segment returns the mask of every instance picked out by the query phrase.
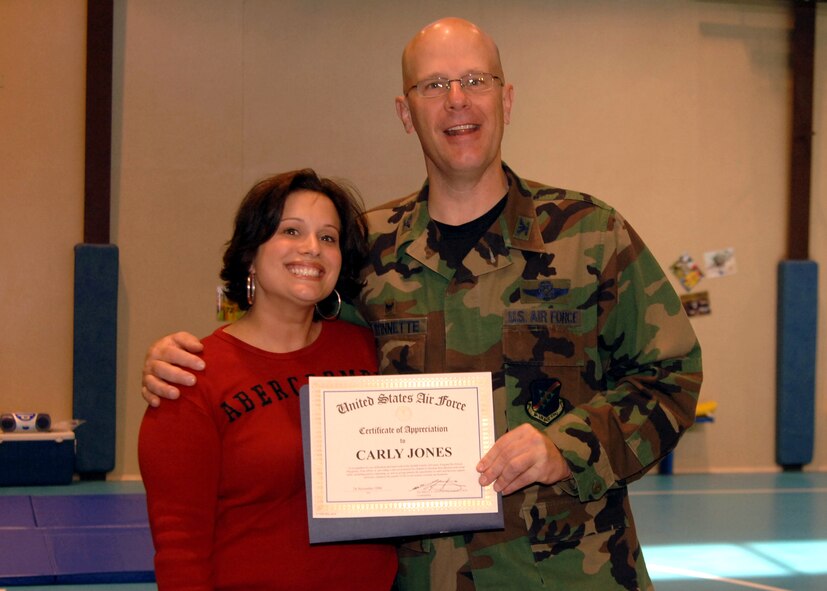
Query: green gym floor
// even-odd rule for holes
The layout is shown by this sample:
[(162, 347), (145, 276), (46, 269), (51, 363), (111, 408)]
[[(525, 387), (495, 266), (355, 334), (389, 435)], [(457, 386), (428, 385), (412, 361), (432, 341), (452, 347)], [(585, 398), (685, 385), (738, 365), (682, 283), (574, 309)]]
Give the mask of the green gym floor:
[[(827, 589), (827, 473), (799, 473), (708, 475), (649, 475), (631, 487), (632, 503), (646, 560), (658, 591), (737, 591), (742, 590), (785, 591), (823, 591)], [(69, 486), (0, 488), (0, 503), (3, 495), (98, 494), (117, 494), (143, 492), (140, 482), (77, 482)], [(156, 591), (156, 584), (65, 585), (14, 587), (15, 590), (70, 591)]]

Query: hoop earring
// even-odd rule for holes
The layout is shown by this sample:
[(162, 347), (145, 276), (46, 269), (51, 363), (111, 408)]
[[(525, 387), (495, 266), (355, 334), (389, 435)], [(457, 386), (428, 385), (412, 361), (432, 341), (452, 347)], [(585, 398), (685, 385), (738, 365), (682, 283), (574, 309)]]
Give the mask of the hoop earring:
[(318, 302), (315, 306), (315, 309), (318, 316), (325, 320), (333, 320), (337, 318), (341, 310), (342, 300), (340, 295), (337, 290), (334, 289), (332, 293), (335, 294), (337, 300), (335, 310), (332, 314), (327, 315), (323, 314), (320, 308)]
[(252, 306), (254, 304), (256, 287), (255, 284), (255, 273), (251, 271), (248, 274), (246, 288), (247, 286), (247, 301), (248, 305)]

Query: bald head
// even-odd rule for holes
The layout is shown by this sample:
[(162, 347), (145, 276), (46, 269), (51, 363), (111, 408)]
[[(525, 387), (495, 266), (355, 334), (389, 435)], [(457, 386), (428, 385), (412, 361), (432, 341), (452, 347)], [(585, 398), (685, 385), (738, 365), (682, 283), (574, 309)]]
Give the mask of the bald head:
[[(416, 34), (405, 47), (402, 57), (403, 91), (422, 79), (436, 75), (450, 74), (449, 70), (453, 64), (463, 64), (461, 68), (467, 71), (478, 71), (489, 72), (504, 78), (498, 48), (491, 37), (474, 24), (461, 18), (447, 17), (429, 24)], [(445, 71), (429, 71), (422, 69), (431, 67), (435, 63), (444, 64)], [(473, 60), (473, 64), (469, 64), (468, 60)]]

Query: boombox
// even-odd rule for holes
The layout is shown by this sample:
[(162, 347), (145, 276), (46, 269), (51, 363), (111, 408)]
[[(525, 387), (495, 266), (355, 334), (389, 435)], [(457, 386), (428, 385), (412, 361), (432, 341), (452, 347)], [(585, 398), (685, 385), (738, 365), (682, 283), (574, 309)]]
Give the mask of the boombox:
[(49, 431), (51, 427), (51, 419), (49, 414), (41, 413), (3, 413), (0, 417), (0, 428), (4, 432), (18, 432)]

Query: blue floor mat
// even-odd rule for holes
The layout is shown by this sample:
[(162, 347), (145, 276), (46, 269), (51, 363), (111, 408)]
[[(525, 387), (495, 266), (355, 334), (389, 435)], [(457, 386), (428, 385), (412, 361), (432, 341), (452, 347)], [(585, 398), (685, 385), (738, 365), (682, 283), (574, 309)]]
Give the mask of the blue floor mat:
[(108, 495), (89, 494), (83, 495), (49, 496), (31, 496), (37, 527), (44, 528), (77, 527), (105, 527), (148, 526), (148, 518), (145, 495), (141, 494), (130, 494)]
[[(52, 564), (51, 555), (43, 532), (31, 528), (21, 529), (1, 528), (0, 533), (0, 585), (39, 585), (52, 583), (56, 580)], [(4, 505), (6, 498), (1, 498), (0, 503)]]
[(154, 554), (143, 493), (115, 495), (15, 496), (0, 497), (0, 585), (132, 583), (154, 581), (153, 560)]
[(30, 496), (24, 495), (8, 496), (0, 498), (0, 528), (32, 528), (36, 527), (32, 505)]

